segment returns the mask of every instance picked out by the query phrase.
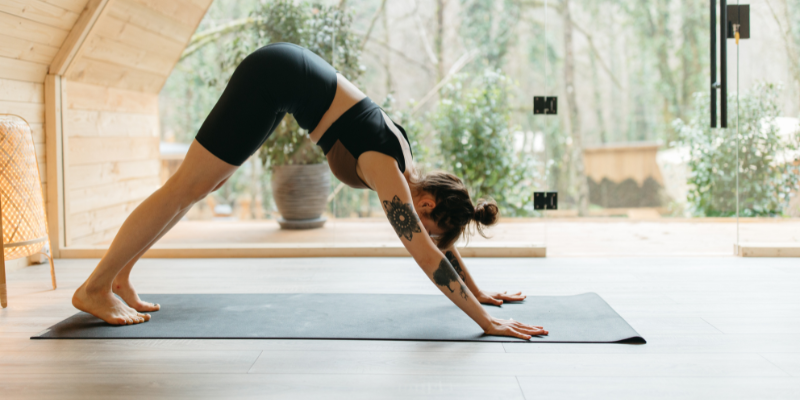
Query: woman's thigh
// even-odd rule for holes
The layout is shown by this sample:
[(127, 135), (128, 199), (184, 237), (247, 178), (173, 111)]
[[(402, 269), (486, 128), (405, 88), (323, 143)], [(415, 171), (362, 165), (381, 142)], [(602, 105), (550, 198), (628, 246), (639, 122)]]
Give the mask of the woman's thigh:
[(232, 165), (222, 160), (203, 147), (198, 141), (194, 140), (191, 144), (189, 149), (184, 159), (176, 172), (167, 182), (165, 186), (184, 194), (191, 195), (191, 197), (202, 197), (216, 189), (235, 172), (238, 166)]

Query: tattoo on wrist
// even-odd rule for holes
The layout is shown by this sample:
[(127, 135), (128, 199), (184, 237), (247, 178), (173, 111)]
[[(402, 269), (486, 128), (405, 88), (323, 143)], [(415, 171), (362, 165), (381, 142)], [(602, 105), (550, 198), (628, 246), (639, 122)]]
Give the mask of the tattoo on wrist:
[(450, 286), (454, 282), (460, 285), (460, 296), (464, 299), (468, 298), (467, 292), (468, 292), (464, 285), (460, 283), (458, 279), (459, 277), (454, 268), (446, 258), (443, 258), (440, 262), (439, 266), (433, 274), (433, 280), (437, 285), (446, 287), (452, 293), (456, 292)]
[(410, 203), (402, 203), (398, 196), (394, 196), (391, 202), (384, 200), (383, 205), (390, 223), (398, 235), (398, 237), (403, 237), (410, 242), (413, 237), (413, 233), (420, 233), (419, 220), (414, 211)]
[(464, 283), (467, 281), (465, 272), (464, 271), (461, 267), (459, 261), (458, 263), (458, 259), (452, 251), (447, 251), (445, 254), (447, 258), (457, 273)]

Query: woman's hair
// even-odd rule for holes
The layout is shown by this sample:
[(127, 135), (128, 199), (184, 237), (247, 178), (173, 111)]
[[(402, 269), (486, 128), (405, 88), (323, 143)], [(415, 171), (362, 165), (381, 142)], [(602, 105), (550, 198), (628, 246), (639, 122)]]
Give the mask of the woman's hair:
[(486, 237), (483, 231), (484, 226), (490, 226), (496, 223), (498, 218), (498, 206), (493, 200), (478, 199), (477, 205), (473, 205), (466, 187), (460, 179), (452, 174), (444, 172), (433, 172), (415, 180), (414, 185), (416, 190), (421, 190), (435, 197), (436, 205), (429, 216), (444, 232), (438, 239), (437, 246), (442, 250), (450, 248), (461, 235), (466, 236), (471, 222), (475, 222), (475, 226), (481, 236)]

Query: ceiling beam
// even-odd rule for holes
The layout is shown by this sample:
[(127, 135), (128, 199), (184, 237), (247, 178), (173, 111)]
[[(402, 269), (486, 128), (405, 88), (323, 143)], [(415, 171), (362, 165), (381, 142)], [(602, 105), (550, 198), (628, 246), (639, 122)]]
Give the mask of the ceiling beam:
[(49, 74), (54, 75), (65, 75), (68, 68), (74, 59), (100, 16), (107, 7), (110, 0), (89, 0), (73, 28), (70, 32), (50, 65)]

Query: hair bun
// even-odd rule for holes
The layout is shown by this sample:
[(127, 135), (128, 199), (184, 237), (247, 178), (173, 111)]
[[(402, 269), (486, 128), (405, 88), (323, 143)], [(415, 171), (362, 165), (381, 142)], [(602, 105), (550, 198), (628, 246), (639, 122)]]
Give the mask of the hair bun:
[(498, 218), (498, 214), (499, 210), (497, 205), (494, 201), (490, 200), (488, 201), (481, 198), (475, 208), (474, 219), (481, 224), (486, 226), (490, 226), (496, 223)]

